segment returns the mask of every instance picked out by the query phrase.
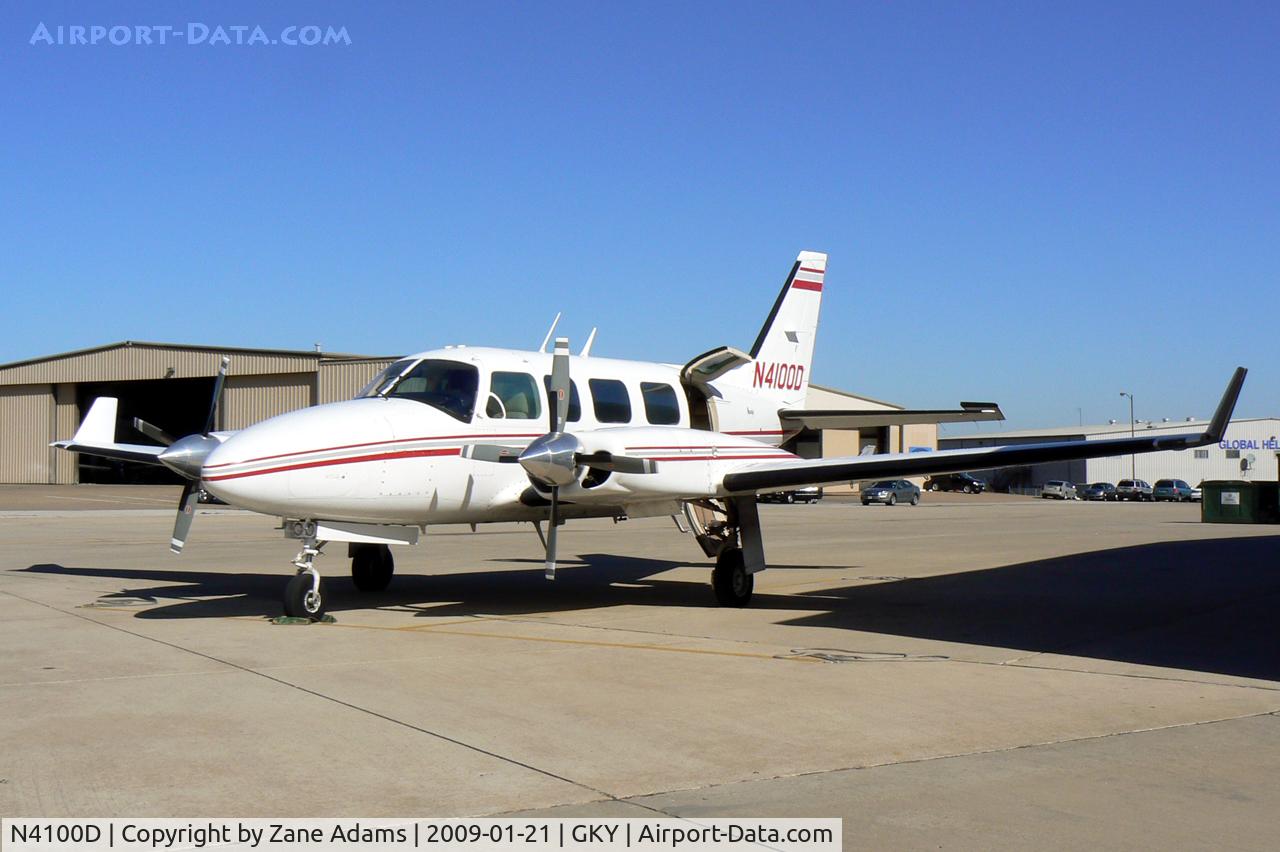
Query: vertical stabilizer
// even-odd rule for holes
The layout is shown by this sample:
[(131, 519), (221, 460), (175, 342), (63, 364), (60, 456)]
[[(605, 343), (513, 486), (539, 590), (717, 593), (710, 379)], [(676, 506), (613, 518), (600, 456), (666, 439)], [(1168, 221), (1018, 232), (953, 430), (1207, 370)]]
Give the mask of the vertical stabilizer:
[(750, 352), (751, 361), (725, 374), (723, 383), (749, 389), (752, 394), (777, 403), (778, 407), (803, 407), (808, 388), (827, 261), (826, 253), (802, 251), (798, 256), (784, 285)]

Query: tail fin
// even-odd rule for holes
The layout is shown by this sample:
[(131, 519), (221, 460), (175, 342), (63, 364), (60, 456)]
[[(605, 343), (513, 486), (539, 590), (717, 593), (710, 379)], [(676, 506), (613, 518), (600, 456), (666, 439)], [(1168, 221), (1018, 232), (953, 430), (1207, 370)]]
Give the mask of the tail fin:
[(750, 352), (751, 361), (726, 374), (724, 380), (733, 385), (751, 389), (752, 393), (777, 401), (780, 407), (802, 406), (807, 394), (827, 260), (826, 253), (802, 251), (798, 256), (784, 285)]

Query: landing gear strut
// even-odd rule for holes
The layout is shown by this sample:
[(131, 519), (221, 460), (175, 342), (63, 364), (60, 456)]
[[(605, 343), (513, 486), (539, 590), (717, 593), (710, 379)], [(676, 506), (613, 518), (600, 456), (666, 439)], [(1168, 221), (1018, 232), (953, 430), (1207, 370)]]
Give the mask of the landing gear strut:
[(349, 546), (349, 554), (352, 560), (351, 565), (352, 579), (357, 589), (363, 592), (379, 592), (385, 590), (391, 581), (394, 571), (394, 560), (390, 549), (387, 545), (354, 543)]
[(324, 544), (312, 537), (304, 539), (302, 549), (295, 558), (294, 565), (298, 568), (297, 572), (287, 585), (284, 598), (284, 614), (289, 617), (306, 618), (317, 621), (323, 617), (325, 610), (322, 579), (314, 566), (314, 559), (320, 552)]

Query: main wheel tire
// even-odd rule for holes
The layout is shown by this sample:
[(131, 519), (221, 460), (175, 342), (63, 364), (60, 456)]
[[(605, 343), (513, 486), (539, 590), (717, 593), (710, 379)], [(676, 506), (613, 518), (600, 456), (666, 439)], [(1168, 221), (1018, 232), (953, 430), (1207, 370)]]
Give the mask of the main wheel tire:
[(795, 501), (795, 496), (794, 492), (787, 492), (784, 496), (784, 503), (789, 504), (793, 504)]
[(316, 621), (323, 617), (325, 610), (323, 580), (319, 585), (319, 592), (313, 592), (313, 583), (311, 575), (302, 571), (291, 578), (286, 588), (284, 599), (284, 614), (290, 617), (307, 618)]
[(920, 496), (918, 492), (914, 493), (910, 501), (910, 505), (914, 506), (918, 505), (920, 501)]
[(933, 492), (939, 491), (939, 487), (937, 483), (931, 483), (929, 486), (929, 490)]
[(963, 490), (965, 494), (969, 494), (973, 493), (973, 491), (972, 486), (968, 485), (966, 485)]
[(360, 592), (379, 592), (385, 590), (391, 581), (394, 571), (394, 560), (389, 547), (385, 545), (364, 545), (356, 547), (353, 551), (351, 568), (353, 583)]
[(886, 505), (891, 506), (895, 505), (897, 501), (896, 494), (890, 494), (888, 499)]
[(718, 604), (722, 606), (743, 607), (749, 603), (752, 595), (754, 583), (753, 575), (746, 571), (744, 557), (740, 548), (733, 547), (722, 550), (717, 559), (717, 563), (712, 576), (712, 584)]

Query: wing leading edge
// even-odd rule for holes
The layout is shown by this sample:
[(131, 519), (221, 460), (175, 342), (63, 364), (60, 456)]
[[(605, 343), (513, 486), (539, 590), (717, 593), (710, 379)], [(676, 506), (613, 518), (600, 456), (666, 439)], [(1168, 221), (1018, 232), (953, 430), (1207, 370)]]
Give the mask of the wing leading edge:
[(1222, 438), (1237, 401), (1247, 370), (1239, 366), (1234, 373), (1207, 429), (1200, 433), (1003, 446), (918, 453), (904, 453), (812, 460), (797, 459), (753, 464), (724, 475), (723, 488), (725, 494), (742, 494), (768, 489), (828, 484), (863, 479), (902, 477), (1058, 461), (1134, 454), (1166, 450), (1181, 450), (1219, 442)]

